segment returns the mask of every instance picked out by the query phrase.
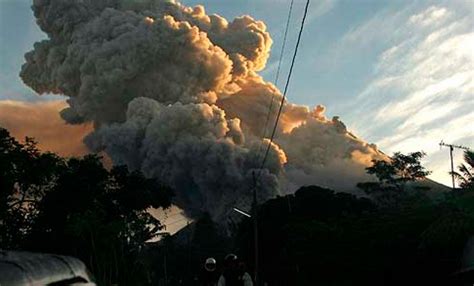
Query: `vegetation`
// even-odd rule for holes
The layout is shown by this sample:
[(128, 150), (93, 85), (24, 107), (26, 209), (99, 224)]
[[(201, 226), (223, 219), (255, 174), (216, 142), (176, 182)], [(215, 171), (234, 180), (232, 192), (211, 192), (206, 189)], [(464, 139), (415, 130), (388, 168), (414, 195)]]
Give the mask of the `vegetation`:
[(425, 156), (425, 152), (414, 152), (407, 155), (397, 152), (388, 161), (384, 160), (372, 160), (373, 165), (366, 168), (368, 174), (375, 175), (378, 180), (377, 182), (362, 182), (356, 186), (365, 191), (380, 207), (393, 208), (398, 208), (404, 205), (408, 205), (416, 203), (424, 203), (426, 199), (426, 188), (418, 186), (408, 186), (408, 184), (424, 179), (431, 173), (422, 166), (420, 160)]
[(430, 174), (421, 164), (420, 160), (426, 155), (424, 152), (415, 152), (405, 155), (397, 151), (390, 159), (389, 161), (381, 160), (373, 160), (373, 165), (366, 168), (368, 174), (373, 174), (378, 178), (381, 185), (383, 185), (397, 188), (401, 190), (407, 182), (423, 179)]
[[(253, 268), (254, 246), (253, 226), (251, 219), (244, 219), (231, 237), (206, 214), (173, 237), (159, 231), (163, 227), (145, 211), (150, 207), (167, 207), (171, 204), (172, 191), (153, 179), (145, 178), (140, 172), (131, 172), (124, 167), (104, 168), (96, 155), (65, 159), (50, 153), (40, 153), (33, 139), (28, 138), (21, 144), (10, 136), (6, 130), (0, 128), (0, 248), (55, 253), (81, 258), (95, 275), (99, 285), (196, 285), (196, 279), (206, 257), (215, 257), (220, 263), (227, 252), (235, 252)], [(388, 161), (375, 161), (366, 171), (376, 176), (379, 181), (362, 183), (358, 186), (366, 192), (367, 198), (314, 186), (303, 187), (294, 194), (269, 200), (258, 208), (260, 276), (269, 285), (452, 285), (452, 274), (460, 267), (459, 260), (464, 245), (468, 238), (474, 235), (474, 193), (472, 189), (472, 153), (466, 153), (466, 163), (460, 166), (459, 180), (465, 192), (446, 193), (441, 199), (432, 200), (426, 190), (413, 187), (412, 182), (422, 179), (429, 173), (420, 163), (423, 153), (418, 152), (405, 155), (397, 153)], [(158, 242), (148, 241), (159, 234), (165, 237)]]
[[(301, 188), (294, 194), (269, 200), (258, 208), (260, 276), (269, 285), (455, 285), (453, 273), (460, 268), (461, 253), (468, 238), (474, 234), (474, 196), (447, 193), (440, 199), (434, 200), (424, 194), (428, 191), (409, 185), (430, 173), (419, 163), (424, 153), (418, 152), (407, 155), (396, 153), (392, 162), (374, 162), (374, 167), (369, 167), (367, 171), (379, 178), (378, 182), (371, 183), (366, 198), (314, 186)], [(202, 248), (196, 244), (190, 229), (168, 239), (154, 250), (155, 268), (163, 273), (164, 264), (163, 253), (172, 258), (167, 260), (169, 285), (180, 285), (172, 277), (194, 277), (206, 256), (214, 256), (221, 262), (225, 251), (235, 252), (253, 268), (254, 255), (253, 224), (251, 219), (244, 219), (233, 239), (233, 244), (223, 248), (225, 239), (211, 240), (216, 248), (198, 252)], [(183, 245), (182, 237), (189, 236), (190, 241)], [(211, 228), (202, 233), (215, 233), (215, 227)], [(205, 218), (206, 225), (211, 226), (212, 222)], [(204, 235), (204, 242), (210, 236)], [(194, 285), (190, 282), (182, 285)]]
[[(362, 183), (358, 185), (370, 198), (359, 198), (353, 195), (313, 186), (301, 188), (295, 194), (271, 200), (262, 205), (258, 210), (262, 277), (271, 285), (454, 285), (453, 273), (461, 267), (460, 260), (465, 243), (474, 233), (474, 197), (472, 193), (462, 194), (446, 193), (441, 199), (433, 200), (427, 194), (427, 189), (417, 187), (412, 183), (424, 178), (430, 173), (419, 163), (424, 153), (417, 152), (406, 155), (397, 152), (389, 161), (373, 161), (373, 166), (367, 168), (367, 172), (376, 176), (379, 181)], [(242, 224), (236, 243), (243, 256), (252, 262), (253, 252), (252, 222), (246, 219)]]
[(0, 249), (14, 249), (70, 255), (81, 258), (95, 275), (99, 285), (108, 285), (119, 282), (123, 285), (141, 284), (140, 281), (148, 279), (148, 274), (141, 261), (142, 251), (147, 241), (155, 236), (161, 227), (158, 221), (151, 218), (146, 209), (150, 207), (170, 207), (172, 192), (155, 180), (145, 178), (140, 172), (130, 172), (124, 167), (116, 167), (109, 171), (104, 168), (98, 156), (91, 155), (80, 158), (63, 159), (53, 154), (39, 152), (34, 141), (28, 137), (24, 144), (17, 142), (4, 128), (0, 130)]
[(459, 172), (453, 172), (453, 173), (455, 177), (458, 181), (460, 185), (460, 188), (464, 190), (474, 191), (474, 152), (469, 150), (464, 152), (464, 159), (465, 163), (460, 164), (458, 167)]

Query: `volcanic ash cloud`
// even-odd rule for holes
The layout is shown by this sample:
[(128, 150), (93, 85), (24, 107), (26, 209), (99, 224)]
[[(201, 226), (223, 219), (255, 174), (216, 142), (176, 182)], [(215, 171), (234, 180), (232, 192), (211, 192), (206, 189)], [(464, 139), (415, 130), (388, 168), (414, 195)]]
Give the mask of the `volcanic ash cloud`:
[[(231, 22), (217, 15), (207, 15), (202, 5), (190, 8), (173, 1), (143, 1), (105, 0), (101, 1), (35, 0), (33, 6), (38, 25), (50, 37), (46, 40), (36, 43), (33, 50), (25, 55), (26, 61), (20, 74), (24, 82), (39, 93), (56, 93), (68, 96), (68, 107), (61, 111), (62, 118), (70, 124), (93, 123), (94, 129), (85, 140), (88, 147), (94, 152), (105, 151), (116, 164), (125, 164), (150, 176), (156, 177), (175, 188), (177, 193), (177, 202), (190, 216), (206, 210), (217, 220), (223, 221), (233, 206), (249, 207), (254, 171), (258, 173), (259, 199), (266, 199), (310, 181), (331, 186), (353, 186), (363, 174), (363, 167), (373, 158), (383, 158), (376, 148), (352, 136), (338, 118), (327, 119), (321, 106), (312, 109), (286, 102), (274, 143), (271, 147), (264, 170), (259, 170), (262, 158), (261, 150), (270, 142), (262, 136), (270, 101), (274, 101), (269, 122), (274, 122), (282, 94), (273, 84), (264, 81), (257, 72), (265, 67), (272, 41), (264, 23), (247, 16), (238, 17)], [(341, 181), (340, 172), (352, 175)]]

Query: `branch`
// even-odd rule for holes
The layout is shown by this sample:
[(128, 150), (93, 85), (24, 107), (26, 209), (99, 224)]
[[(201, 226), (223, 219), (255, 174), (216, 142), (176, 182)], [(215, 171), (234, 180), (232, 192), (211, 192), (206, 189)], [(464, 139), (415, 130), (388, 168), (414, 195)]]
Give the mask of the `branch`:
[(15, 206), (19, 204), (28, 203), (33, 203), (35, 204), (39, 202), (37, 200), (29, 199), (22, 199), (24, 200), (19, 200), (9, 205), (8, 206), (9, 209), (14, 207)]

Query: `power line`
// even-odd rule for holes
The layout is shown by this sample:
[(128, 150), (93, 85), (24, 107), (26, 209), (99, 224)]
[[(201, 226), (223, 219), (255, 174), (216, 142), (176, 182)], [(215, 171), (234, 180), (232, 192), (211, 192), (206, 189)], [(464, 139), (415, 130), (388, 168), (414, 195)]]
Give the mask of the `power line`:
[[(285, 28), (282, 45), (278, 62), (278, 66), (274, 81), (274, 85), (277, 86), (279, 78), (281, 68), (282, 60), (283, 58), (286, 45), (286, 42), (291, 16), (294, 0), (291, 0)], [(262, 138), (265, 138), (266, 132), (272, 109), (274, 96), (272, 95), (271, 97), (269, 106), (266, 118), (265, 125), (264, 123)], [(258, 153), (258, 157), (256, 158), (260, 158), (261, 148), (260, 148)]]
[[(267, 146), (263, 160), (261, 165), (260, 170), (263, 169), (265, 163), (269, 153), (270, 148), (274, 138), (276, 130), (278, 126), (279, 120), (286, 97), (288, 88), (295, 62), (297, 53), (301, 39), (302, 34), (309, 6), (310, 0), (307, 0), (306, 3), (302, 20), (295, 48), (290, 67), (285, 86), (283, 95), (281, 100), (280, 105), (273, 129), (271, 135), (270, 140)], [(259, 176), (261, 173), (259, 171)]]
[(188, 221), (188, 222), (190, 221), (186, 218), (182, 218), (184, 219), (179, 219), (174, 221), (170, 223), (163, 222), (163, 225), (168, 226), (176, 224), (183, 221)]
[[(307, 13), (310, 0), (307, 0), (301, 25), (298, 36), (287, 79), (279, 110), (276, 119), (272, 132), (262, 163), (260, 170), (264, 167), (265, 162), (268, 156), (269, 150), (273, 140), (280, 116), (281, 116), (282, 109), (286, 96), (288, 88), (298, 49)], [(253, 202), (252, 206), (253, 212), (254, 238), (254, 260), (255, 258), (254, 272), (255, 284), (259, 286), (258, 266), (259, 262), (258, 235), (258, 219), (257, 217), (258, 213), (257, 206), (258, 208), (257, 195), (257, 182), (255, 174), (255, 171), (252, 172), (254, 188), (253, 189)], [(287, 23), (288, 25), (289, 20), (288, 18)], [(291, 15), (291, 10), (289, 14)], [(260, 177), (261, 172), (259, 172)], [(281, 65), (281, 59), (280, 62)], [(273, 97), (272, 100), (273, 103)]]
[(276, 86), (278, 82), (280, 73), (282, 60), (284, 53), (286, 45), (286, 41), (289, 28), (289, 25), (291, 17), (294, 0), (291, 0), (285, 29), (282, 46), (280, 53), (279, 62), (276, 74), (274, 81), (274, 85)]

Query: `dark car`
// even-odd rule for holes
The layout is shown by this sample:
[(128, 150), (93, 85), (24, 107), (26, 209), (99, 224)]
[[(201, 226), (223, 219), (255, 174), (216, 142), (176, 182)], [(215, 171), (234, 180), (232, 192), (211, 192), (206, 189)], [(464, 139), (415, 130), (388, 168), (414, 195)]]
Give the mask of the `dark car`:
[(46, 254), (15, 251), (6, 251), (0, 250), (0, 286), (6, 285), (10, 286), (21, 285), (79, 285), (83, 286), (88, 285), (96, 285), (93, 281), (92, 276), (87, 269), (83, 262), (76, 258), (51, 254)]

